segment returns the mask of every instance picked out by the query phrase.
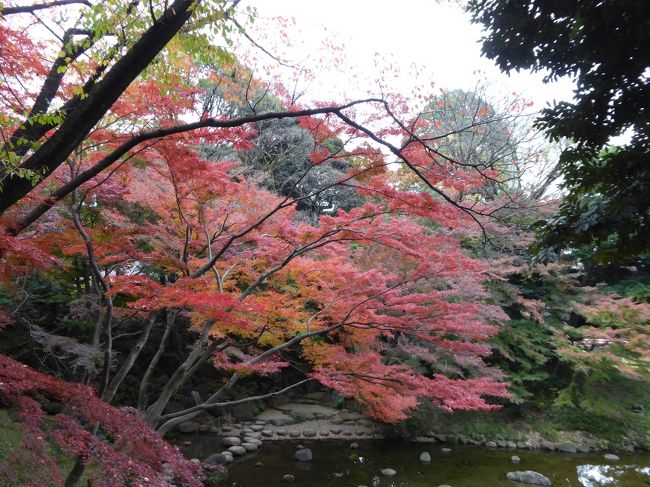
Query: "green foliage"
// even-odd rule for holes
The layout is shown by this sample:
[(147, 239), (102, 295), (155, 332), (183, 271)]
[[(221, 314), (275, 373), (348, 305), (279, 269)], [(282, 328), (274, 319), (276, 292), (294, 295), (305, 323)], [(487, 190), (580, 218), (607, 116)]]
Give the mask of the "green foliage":
[[(567, 139), (574, 143), (562, 153), (560, 169), (568, 194), (554, 219), (540, 225), (537, 249), (543, 259), (552, 259), (564, 248), (585, 245), (595, 248), (595, 257), (604, 262), (627, 259), (650, 250), (650, 171), (647, 163), (650, 152), (650, 127), (645, 109), (650, 91), (647, 69), (650, 61), (646, 47), (649, 42), (650, 3), (607, 0), (597, 2), (529, 0), (513, 2), (506, 0), (481, 1), (472, 0), (468, 6), (475, 22), (482, 24), (487, 33), (483, 40), (483, 53), (496, 62), (503, 71), (526, 69), (547, 72), (546, 81), (563, 76), (575, 76), (577, 81), (573, 102), (561, 102), (543, 110), (535, 124), (552, 140)], [(607, 150), (610, 139), (628, 130), (632, 133), (630, 142), (613, 150)]]
[(209, 474), (203, 481), (205, 487), (217, 487), (225, 485), (228, 478), (228, 470), (224, 467), (223, 472)]
[(589, 374), (577, 374), (569, 386), (559, 393), (554, 405), (547, 411), (547, 418), (560, 429), (575, 431), (579, 430), (588, 432), (601, 438), (620, 441), (625, 437), (632, 438), (641, 445), (650, 445), (650, 419), (647, 415), (634, 412), (634, 408), (640, 407), (647, 409), (650, 405), (650, 389), (647, 384), (620, 374), (615, 367), (604, 363), (599, 370)]
[(531, 320), (511, 320), (503, 325), (501, 330), (494, 340), (495, 348), (504, 360), (498, 363), (505, 372), (511, 385), (509, 389), (513, 395), (512, 402), (516, 404), (520, 404), (533, 395), (529, 390), (532, 385), (546, 380), (550, 375), (541, 368), (549, 361), (553, 351), (549, 345), (550, 333), (546, 327)]
[[(548, 222), (542, 221), (536, 224), (539, 240), (535, 247), (543, 260), (551, 260), (568, 246), (588, 246), (593, 248), (593, 258), (600, 262), (625, 262), (648, 251), (650, 247), (650, 205), (646, 196), (650, 191), (650, 171), (645, 167), (650, 149), (638, 150), (622, 149), (615, 154), (597, 156), (581, 155), (565, 152), (562, 159), (566, 161), (564, 168), (565, 186), (570, 191), (560, 206), (558, 214)], [(631, 186), (625, 181), (636, 181)]]
[(600, 290), (604, 292), (617, 294), (621, 296), (632, 298), (634, 301), (650, 303), (650, 274), (638, 274), (625, 279), (624, 279), (612, 284), (600, 287)]
[(489, 418), (486, 418), (482, 420), (476, 420), (469, 423), (465, 431), (467, 435), (475, 439), (484, 438), (488, 439), (499, 438), (508, 441), (516, 441), (522, 438), (522, 432), (513, 426), (510, 422), (494, 421)]

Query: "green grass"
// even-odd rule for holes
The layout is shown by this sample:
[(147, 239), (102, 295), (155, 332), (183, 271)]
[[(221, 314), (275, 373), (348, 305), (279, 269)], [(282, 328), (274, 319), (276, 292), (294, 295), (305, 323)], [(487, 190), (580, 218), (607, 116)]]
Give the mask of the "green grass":
[[(0, 470), (5, 459), (20, 446), (23, 434), (19, 426), (10, 416), (6, 409), (0, 409)], [(33, 481), (34, 473), (31, 469), (33, 469), (34, 465), (14, 461), (11, 466), (16, 469), (18, 477), (22, 483), (18, 485), (12, 485), (12, 487), (20, 487), (20, 485), (34, 485)], [(71, 470), (75, 460), (71, 457), (62, 453), (56, 445), (51, 445), (48, 449), (48, 453), (54, 457), (57, 461), (60, 469), (64, 476)], [(85, 473), (78, 485), (85, 485), (87, 477)], [(4, 487), (2, 477), (0, 474), (0, 486)]]
[(0, 410), (0, 461), (8, 455), (18, 446), (22, 438), (22, 434), (19, 428), (13, 420), (9, 416), (8, 412), (5, 410)]
[(465, 412), (459, 411), (453, 414), (440, 416), (439, 422), (432, 430), (445, 434), (454, 434), (459, 433), (477, 440), (500, 439), (508, 441), (517, 441), (523, 439), (528, 428), (526, 424), (519, 419), (515, 420), (509, 417), (507, 413), (499, 412), (486, 413), (478, 412)]

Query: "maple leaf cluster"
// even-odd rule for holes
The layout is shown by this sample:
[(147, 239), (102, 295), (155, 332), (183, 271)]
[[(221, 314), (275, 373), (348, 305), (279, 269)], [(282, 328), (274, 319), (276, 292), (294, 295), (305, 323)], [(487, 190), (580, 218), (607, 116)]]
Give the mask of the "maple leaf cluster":
[[(187, 486), (202, 486), (200, 466), (185, 459), (177, 448), (168, 444), (145, 424), (134, 409), (113, 407), (100, 400), (92, 388), (79, 384), (62, 381), (52, 376), (40, 373), (4, 355), (0, 355), (0, 395), (3, 405), (17, 407), (20, 412), (22, 435), (22, 444), (9, 456), (2, 460), (2, 474), (9, 483), (12, 475), (20, 475), (13, 462), (26, 463), (33, 462), (42, 481), (63, 485), (63, 475), (59, 469), (57, 460), (51, 455), (51, 445), (56, 444), (61, 451), (72, 456), (79, 456), (93, 468), (89, 470), (90, 479), (97, 485), (107, 486), (122, 485), (171, 485), (174, 481)], [(46, 415), (35, 397), (39, 396), (65, 404), (64, 412), (52, 416)], [(168, 478), (162, 467), (166, 463), (171, 466), (176, 478)], [(96, 426), (103, 434), (103, 439), (87, 430)], [(37, 478), (34, 485), (42, 485)], [(20, 482), (16, 476), (15, 486)]]

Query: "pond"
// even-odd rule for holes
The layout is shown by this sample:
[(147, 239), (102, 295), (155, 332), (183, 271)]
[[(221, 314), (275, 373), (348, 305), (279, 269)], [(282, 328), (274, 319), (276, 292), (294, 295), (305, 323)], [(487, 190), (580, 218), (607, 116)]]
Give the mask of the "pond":
[[(534, 470), (550, 478), (554, 486), (571, 487), (594, 487), (607, 486), (648, 487), (650, 483), (650, 452), (619, 454), (620, 461), (605, 461), (602, 453), (576, 454), (523, 450), (490, 449), (450, 445), (451, 451), (444, 454), (441, 448), (448, 445), (413, 443), (396, 441), (356, 440), (359, 449), (350, 449), (351, 442), (338, 440), (288, 441), (265, 442), (261, 449), (229, 464), (229, 479), (226, 485), (236, 487), (268, 487), (293, 485), (311, 487), (354, 487), (362, 485), (370, 487), (435, 487), (442, 484), (457, 487), (491, 487), (524, 485), (508, 481), (505, 477), (508, 471)], [(196, 436), (192, 445), (186, 449), (185, 454), (202, 458), (220, 450), (218, 439), (205, 436)], [(292, 457), (299, 444), (312, 450), (314, 459), (310, 462), (298, 462)], [(418, 460), (422, 451), (430, 452), (432, 462), (425, 464)], [(390, 467), (398, 472), (394, 477), (383, 476), (379, 471)], [(282, 478), (286, 473), (296, 477), (293, 483), (284, 482)], [(517, 466), (510, 461), (514, 454), (522, 460)]]

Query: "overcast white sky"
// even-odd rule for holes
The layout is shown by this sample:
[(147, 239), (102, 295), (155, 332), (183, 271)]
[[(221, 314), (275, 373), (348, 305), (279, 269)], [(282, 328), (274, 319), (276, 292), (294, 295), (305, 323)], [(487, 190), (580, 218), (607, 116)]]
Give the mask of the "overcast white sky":
[[(503, 93), (516, 92), (534, 103), (534, 109), (539, 109), (552, 100), (572, 99), (572, 84), (568, 79), (552, 84), (542, 84), (542, 74), (518, 73), (507, 76), (499, 71), (493, 62), (480, 56), (480, 27), (470, 23), (469, 15), (456, 5), (432, 0), (404, 0), (400, 2), (384, 0), (330, 0), (317, 2), (304, 0), (245, 0), (242, 4), (255, 6), (260, 16), (256, 36), (276, 53), (286, 46), (287, 51), (281, 54), (294, 62), (299, 61), (316, 66), (317, 78), (308, 88), (314, 98), (339, 99), (342, 90), (350, 97), (361, 96), (364, 88), (368, 88), (368, 82), (353, 78), (352, 72), (372, 80), (377, 78), (379, 71), (374, 62), (376, 52), (382, 56), (384, 65), (392, 62), (400, 75), (386, 82), (403, 93), (408, 93), (416, 81), (423, 85), (435, 84), (435, 88), (472, 88), (479, 77), (487, 78), (493, 90)], [(323, 49), (321, 42), (326, 39), (345, 46), (342, 56), (344, 65), (340, 71), (333, 70), (330, 63), (321, 61), (321, 54), (327, 59), (327, 48)], [(288, 43), (279, 37), (282, 26), (270, 19), (275, 16), (295, 19), (296, 27), (289, 29)], [(419, 65), (414, 70), (412, 63)]]

